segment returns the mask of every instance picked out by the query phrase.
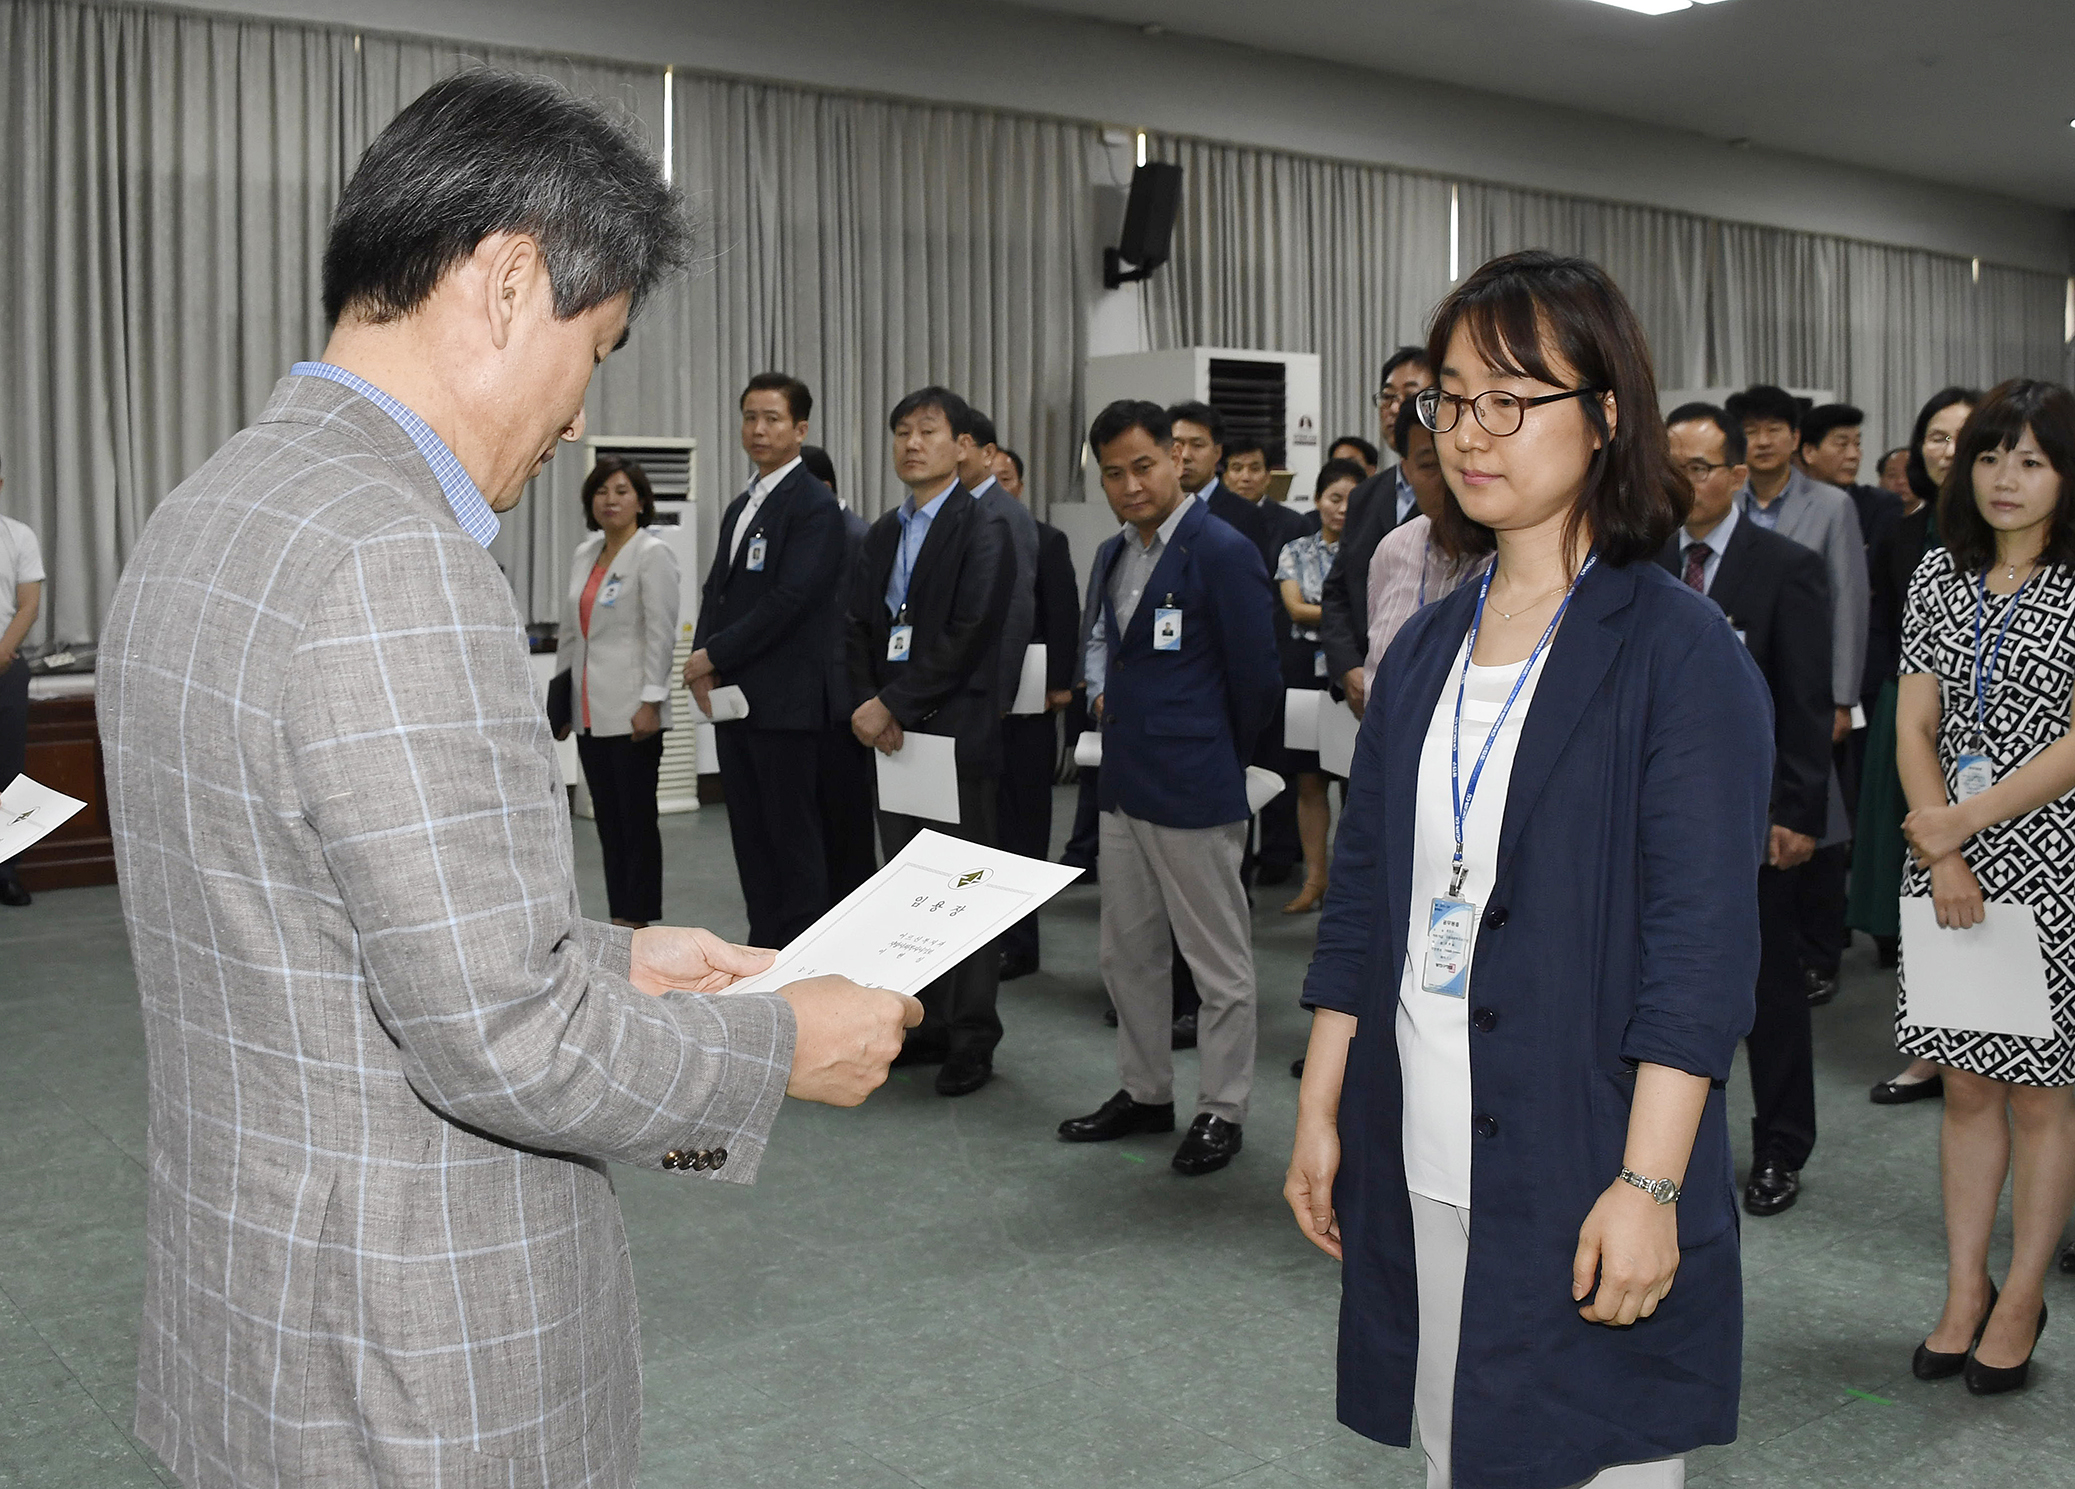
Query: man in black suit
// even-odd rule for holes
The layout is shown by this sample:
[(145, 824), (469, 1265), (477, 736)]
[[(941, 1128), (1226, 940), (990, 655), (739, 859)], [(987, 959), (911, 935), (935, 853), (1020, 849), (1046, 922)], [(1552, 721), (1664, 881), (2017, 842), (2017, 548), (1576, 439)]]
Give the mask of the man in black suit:
[[(1029, 858), (1046, 859), (1050, 851), (1057, 728), (1055, 714), (1071, 701), (1078, 646), (1080, 602), (1068, 539), (1059, 529), (1037, 520), (1038, 547), (1034, 592), (1033, 641), (1046, 649), (1045, 709), (1039, 714), (1010, 714), (1003, 720), (1004, 764), (998, 799), (998, 845)], [(1031, 974), (1040, 968), (1038, 913), (1034, 912), (1003, 934), (1000, 977), (1005, 981)], [(1025, 501), (1022, 458), (1014, 450), (997, 448), (993, 464), (998, 487), (1019, 502)]]
[[(1262, 517), (1262, 539), (1257, 545), (1271, 579), (1276, 573), (1283, 547), (1312, 529), (1304, 514), (1267, 498), (1270, 482), (1269, 458), (1261, 440), (1236, 435), (1226, 441), (1221, 486), (1256, 509)], [(1303, 857), (1297, 822), (1297, 791), (1288, 789), (1269, 802), (1259, 813), (1253, 882), (1269, 886), (1285, 883)], [(1284, 708), (1279, 697), (1271, 722), (1250, 762), (1291, 780), (1294, 775), (1284, 743)], [(1275, 607), (1279, 648), (1305, 645), (1308, 667), (1309, 644), (1293, 642), (1279, 600)]]
[(998, 433), (989, 415), (969, 407), (966, 425), (960, 432), (959, 480), (986, 512), (1008, 523), (1015, 574), (1009, 612), (1000, 640), (1002, 708), (1008, 709), (1019, 687), (1027, 649), (1034, 639), (1039, 536), (1034, 516), (998, 480), (995, 467), (999, 448)]
[[(910, 731), (954, 738), (960, 822), (955, 825), (880, 811), (881, 838), (889, 859), (925, 827), (990, 846), (995, 842), (998, 783), (1002, 770), (1001, 637), (1013, 596), (1015, 571), (1008, 523), (984, 510), (959, 481), (960, 431), (969, 429), (970, 409), (955, 393), (933, 385), (904, 396), (890, 416), (896, 472), (910, 494), (871, 527), (851, 591), (848, 648), (853, 695), (852, 731), (861, 742), (892, 755)], [(944, 1096), (964, 1095), (987, 1084), (1002, 1030), (996, 1011), (1000, 947), (990, 941), (921, 993), (925, 1023), (908, 1037), (903, 1063), (944, 1062), (935, 1087)]]
[(1741, 424), (1713, 405), (1689, 403), (1668, 417), (1672, 459), (1686, 472), (1696, 495), (1684, 531), (1674, 535), (1659, 558), (1663, 566), (1718, 603), (1768, 682), (1774, 706), (1776, 750), (1767, 864), (1759, 870), (1761, 954), (1755, 1022), (1746, 1042), (1754, 1099), (1754, 1158), (1743, 1204), (1752, 1216), (1774, 1216), (1798, 1198), (1800, 1172), (1816, 1140), (1816, 1119), (1809, 1007), (1800, 972), (1791, 871), (1813, 855), (1827, 818), (1833, 712), (1830, 677), (1831, 612), (1827, 572), (1820, 554), (1742, 518), (1735, 498), (1748, 476)]
[(705, 586), (684, 681), (703, 711), (715, 686), (739, 685), (750, 705), (747, 718), (715, 725), (715, 739), (735, 856), (748, 912), (751, 943), (782, 948), (832, 905), (818, 796), (820, 737), (829, 722), (827, 684), (842, 603), (843, 521), (835, 496), (800, 461), (813, 400), (804, 382), (769, 371), (751, 378), (739, 401), (742, 447), (758, 471), (755, 480), (727, 507)]
[[(1384, 536), (1417, 510), (1413, 489), (1400, 468), (1393, 465), (1361, 483), (1350, 493), (1339, 552), (1323, 586), (1319, 630), (1329, 673), (1358, 716), (1366, 703), (1364, 669), (1368, 642), (1368, 569), (1372, 555)], [(1390, 444), (1399, 406), (1434, 381), (1422, 347), (1401, 346), (1383, 365), (1375, 400), (1383, 442)]]
[(843, 601), (834, 606), (827, 691), (830, 724), (820, 732), (818, 787), (830, 901), (838, 903), (872, 877), (879, 867), (874, 806), (874, 770), (870, 750), (855, 738), (848, 721), (853, 707), (847, 657), (848, 598), (851, 582), (860, 562), (869, 525), (841, 496), (832, 460), (820, 446), (803, 445), (802, 464), (834, 493), (842, 510), (845, 537), (843, 561), (837, 581)]
[(1266, 518), (1254, 504), (1239, 497), (1220, 480), (1219, 473), (1224, 462), (1226, 430), (1222, 414), (1208, 403), (1189, 401), (1171, 406), (1166, 412), (1174, 426), (1174, 443), (1184, 492), (1205, 504), (1211, 513), (1235, 528), (1260, 550), (1270, 541)]

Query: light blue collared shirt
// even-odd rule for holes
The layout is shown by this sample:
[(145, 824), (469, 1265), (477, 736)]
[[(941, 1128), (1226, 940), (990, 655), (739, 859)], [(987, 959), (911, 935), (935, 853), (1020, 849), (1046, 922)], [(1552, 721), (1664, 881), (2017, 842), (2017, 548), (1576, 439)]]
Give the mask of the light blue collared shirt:
[(1722, 520), (1702, 539), (1694, 540), (1681, 529), (1680, 562), (1680, 574), (1683, 579), (1686, 550), (1697, 541), (1708, 550), (1703, 560), (1703, 593), (1708, 593), (1711, 589), (1732, 533), (1740, 517), (1739, 504), (1733, 501)]
[(902, 532), (885, 594), (885, 602), (891, 615), (897, 616), (904, 605), (914, 568), (934, 520), (945, 500), (958, 484), (956, 476), (934, 497), (919, 505), (913, 492), (906, 497), (898, 511)]
[(459, 461), (431, 427), (404, 404), (345, 369), (325, 362), (299, 362), (288, 369), (291, 376), (313, 376), (333, 381), (361, 395), (390, 417), (425, 459), (461, 527), (473, 539), (487, 549), (501, 530), (499, 520)]
[(1776, 530), (1789, 502), (1798, 497), (1810, 480), (1799, 468), (1790, 466), (1788, 481), (1769, 505), (1760, 505), (1748, 480), (1740, 493), (1737, 505), (1759, 526), (1768, 530)]
[(1416, 494), (1405, 473), (1402, 460), (1396, 468), (1395, 487), (1396, 509), (1396, 522), (1402, 525), (1416, 506), (1417, 499)]

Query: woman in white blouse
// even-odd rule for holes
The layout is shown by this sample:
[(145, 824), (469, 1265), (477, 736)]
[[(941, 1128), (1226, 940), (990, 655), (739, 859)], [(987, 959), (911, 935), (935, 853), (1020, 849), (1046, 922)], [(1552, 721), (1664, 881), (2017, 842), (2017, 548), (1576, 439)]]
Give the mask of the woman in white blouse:
[(585, 520), (592, 533), (576, 550), (558, 638), (558, 671), (570, 674), (570, 718), (557, 737), (574, 732), (600, 838), (612, 923), (639, 928), (661, 918), (662, 855), (657, 816), (657, 786), (664, 732), (671, 726), (669, 692), (679, 616), (679, 568), (667, 544), (644, 530), (654, 518), (655, 500), (645, 473), (637, 463), (601, 455), (583, 485)]

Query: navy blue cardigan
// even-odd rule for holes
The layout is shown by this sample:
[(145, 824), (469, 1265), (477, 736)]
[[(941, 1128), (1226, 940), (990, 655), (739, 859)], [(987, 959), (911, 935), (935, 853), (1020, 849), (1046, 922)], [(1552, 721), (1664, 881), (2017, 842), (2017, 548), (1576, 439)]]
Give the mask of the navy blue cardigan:
[[(1667, 1456), (1735, 1438), (1740, 1380), (1742, 1313), (1734, 1175), (1721, 1085), (1753, 1017), (1758, 948), (1756, 893), (1773, 768), (1772, 709), (1763, 679), (1717, 607), (1647, 561), (1621, 569), (1597, 564), (1579, 586), (1525, 718), (1502, 821), (1497, 880), (1481, 924), (1471, 970), (1472, 1219), (1455, 1400), (1454, 1475), (1459, 1489), (1557, 1489), (1612, 1464)], [(1344, 1153), (1334, 1195), (1345, 1244), (1339, 1364), (1339, 1419), (1383, 1443), (1408, 1444), (1418, 1332), (1413, 1240), (1402, 1155), (1402, 1086), (1394, 1019), (1407, 944), (1417, 770), (1424, 739), (1472, 617), (1477, 587), (1469, 585), (1420, 612), (1399, 633), (1382, 664), (1360, 734), (1305, 1003), (1358, 1017), (1338, 1118)], [(1659, 1063), (1713, 1080), (1678, 1210), (1682, 1268), (1657, 1314), (1626, 1330), (1585, 1323), (1570, 1295), (1578, 1228), (1621, 1165), (1637, 1063)]]

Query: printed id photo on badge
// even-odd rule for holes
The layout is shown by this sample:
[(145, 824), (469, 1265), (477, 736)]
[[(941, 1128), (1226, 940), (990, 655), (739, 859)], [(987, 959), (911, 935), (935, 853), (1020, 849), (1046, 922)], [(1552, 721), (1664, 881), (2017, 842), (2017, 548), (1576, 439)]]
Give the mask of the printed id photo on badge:
[(764, 571), (767, 548), (767, 538), (759, 533), (748, 542), (745, 568), (749, 572), (760, 572)]
[(1181, 646), (1182, 632), (1182, 610), (1163, 607), (1156, 610), (1154, 618), (1154, 650), (1166, 652), (1178, 652)]
[(1471, 958), (1475, 942), (1476, 906), (1468, 901), (1437, 896), (1431, 903), (1424, 955), (1422, 986), (1428, 992), (1455, 998), (1466, 998)]

